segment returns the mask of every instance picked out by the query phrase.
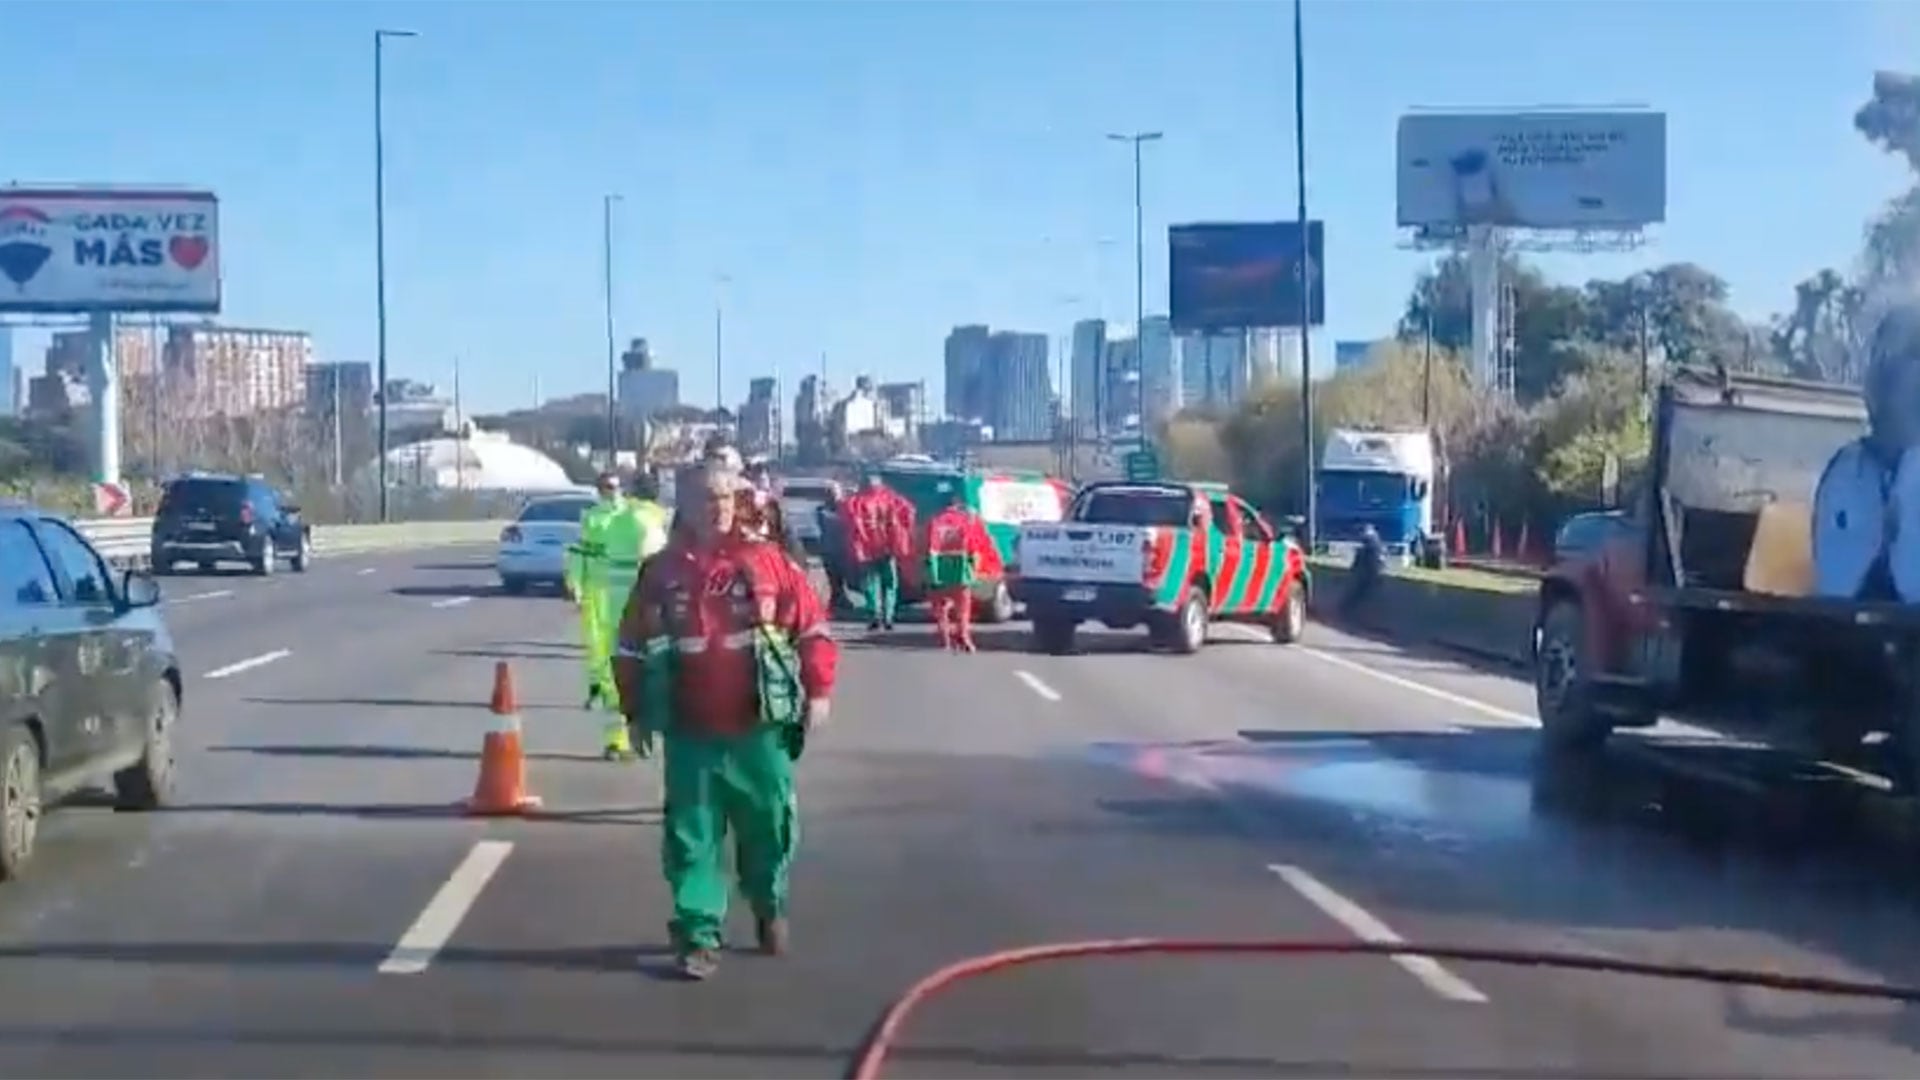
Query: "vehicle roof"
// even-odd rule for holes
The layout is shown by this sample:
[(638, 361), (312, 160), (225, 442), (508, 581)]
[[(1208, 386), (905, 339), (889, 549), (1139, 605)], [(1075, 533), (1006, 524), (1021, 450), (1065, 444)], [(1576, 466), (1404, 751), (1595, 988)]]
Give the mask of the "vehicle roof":
[(1083, 487), (1082, 493), (1093, 493), (1146, 496), (1189, 495), (1194, 493), (1211, 494), (1228, 494), (1232, 492), (1228, 484), (1215, 481), (1137, 481), (1115, 480), (1093, 482)]
[(171, 478), (167, 482), (168, 486), (181, 483), (202, 482), (240, 483), (260, 480), (264, 482), (264, 478), (256, 476), (242, 476), (238, 474), (209, 472), (190, 472)]

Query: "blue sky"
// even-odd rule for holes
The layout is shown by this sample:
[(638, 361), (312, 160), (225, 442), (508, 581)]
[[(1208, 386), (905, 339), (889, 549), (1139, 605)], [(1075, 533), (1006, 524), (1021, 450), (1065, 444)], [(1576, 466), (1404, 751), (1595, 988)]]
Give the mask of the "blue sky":
[[(642, 333), (683, 373), (683, 396), (711, 401), (713, 309), (725, 273), (727, 401), (738, 401), (751, 374), (816, 370), (824, 351), (831, 377), (927, 378), (937, 395), (941, 338), (966, 320), (1060, 334), (1076, 316), (1132, 317), (1131, 167), (1126, 149), (1102, 141), (1107, 130), (1164, 129), (1147, 162), (1148, 298), (1165, 297), (1164, 227), (1169, 221), (1293, 216), (1290, 7), (1248, 2), (547, 3), (8, 3), (0, 6), (0, 65), (11, 88), (0, 121), (6, 180), (205, 184), (221, 193), (227, 321), (310, 329), (325, 360), (373, 359), (370, 31), (382, 25), (421, 33), (388, 46), (390, 360), (394, 373), (447, 384), (455, 355), (477, 409), (604, 386), (600, 237), (601, 194), (619, 191), (616, 310), (622, 339)], [(1328, 229), (1328, 321), (1315, 358), (1330, 364), (1331, 340), (1387, 333), (1423, 257), (1397, 249), (1393, 211), (1393, 122), (1407, 106), (1642, 103), (1669, 112), (1669, 222), (1639, 255), (1550, 259), (1553, 273), (1583, 280), (1654, 261), (1697, 260), (1728, 277), (1741, 310), (1757, 316), (1785, 305), (1795, 279), (1855, 255), (1864, 219), (1908, 179), (1850, 129), (1876, 67), (1920, 68), (1920, 4), (1839, 0), (1308, 0), (1308, 198)]]

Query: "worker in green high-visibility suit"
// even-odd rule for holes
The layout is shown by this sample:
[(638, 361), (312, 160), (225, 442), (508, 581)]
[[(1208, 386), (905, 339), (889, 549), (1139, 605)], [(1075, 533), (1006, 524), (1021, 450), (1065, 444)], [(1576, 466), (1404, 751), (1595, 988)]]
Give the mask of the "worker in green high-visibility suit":
[[(636, 750), (621, 714), (611, 666), (614, 639), (627, 596), (638, 579), (641, 563), (666, 545), (666, 512), (654, 501), (650, 478), (643, 474), (636, 480), (638, 498), (623, 495), (617, 473), (602, 473), (595, 486), (601, 501), (583, 517), (579, 542), (569, 552), (567, 586), (581, 613), (582, 634), (586, 652), (587, 705), (609, 714), (603, 729), (603, 753), (610, 761), (635, 757)], [(643, 745), (637, 749), (643, 754), (651, 748)]]

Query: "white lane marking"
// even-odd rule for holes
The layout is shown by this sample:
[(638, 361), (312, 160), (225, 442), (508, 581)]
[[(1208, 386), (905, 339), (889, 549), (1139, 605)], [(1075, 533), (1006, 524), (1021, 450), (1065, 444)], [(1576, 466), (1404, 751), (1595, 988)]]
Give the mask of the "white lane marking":
[(376, 568), (372, 567), (359, 569), (356, 573), (360, 576), (367, 576), (376, 572)]
[[(1377, 669), (1349, 659), (1306, 646), (1298, 646), (1296, 651), (1327, 663), (1415, 692), (1479, 712), (1484, 715), (1513, 725), (1534, 728), (1541, 726), (1538, 718), (1531, 714), (1507, 709), (1473, 698)], [(1649, 733), (1726, 742), (1726, 738), (1717, 732), (1670, 718), (1661, 718), (1657, 729), (1648, 729)], [(1433, 670), (1447, 670), (1444, 666)]]
[[(1406, 940), (1357, 903), (1341, 894), (1304, 869), (1292, 865), (1272, 864), (1267, 867), (1297, 893), (1363, 941), (1381, 945), (1405, 945)], [(1430, 957), (1393, 953), (1388, 958), (1442, 999), (1462, 1003), (1485, 1004), (1490, 1000), (1477, 988)]]
[(1535, 717), (1507, 709), (1373, 668), (1355, 661), (1310, 647), (1298, 646), (1297, 651), (1326, 663), (1352, 671), (1401, 688), (1454, 704), (1509, 723), (1533, 727), (1539, 724)]
[(1062, 695), (1029, 671), (1017, 670), (1013, 674), (1035, 694), (1045, 700), (1055, 702), (1062, 700)]
[(472, 602), (473, 596), (459, 596), (436, 601), (430, 606), (441, 609), (462, 606)]
[(483, 840), (476, 843), (401, 937), (392, 951), (377, 969), (380, 974), (404, 975), (418, 974), (427, 970), (432, 960), (451, 938), (482, 891), (514, 848), (512, 841)]
[(167, 600), (166, 604), (170, 606), (214, 599), (226, 598), (234, 595), (233, 590), (215, 590)]
[(222, 679), (281, 660), (291, 655), (291, 650), (283, 648), (251, 657), (206, 673), (203, 677), (207, 679)]

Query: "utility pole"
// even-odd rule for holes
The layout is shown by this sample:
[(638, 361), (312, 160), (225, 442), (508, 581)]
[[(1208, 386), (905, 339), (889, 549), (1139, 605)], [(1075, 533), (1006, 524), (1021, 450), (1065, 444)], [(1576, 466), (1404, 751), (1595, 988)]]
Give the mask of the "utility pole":
[(726, 273), (718, 273), (715, 278), (714, 343), (715, 410), (722, 410), (726, 408), (724, 397), (724, 289), (732, 280)]
[(389, 435), (387, 388), (388, 377), (385, 241), (383, 85), (383, 60), (384, 42), (389, 38), (409, 38), (417, 36), (413, 31), (376, 29), (373, 34), (374, 60), (375, 209), (376, 227), (377, 357), (378, 431), (377, 435), (378, 509), (380, 523), (388, 522), (390, 513), (387, 454)]
[(330, 401), (332, 457), (331, 478), (333, 487), (337, 489), (343, 485), (344, 460), (342, 443), (343, 431), (340, 384), (342, 365), (336, 364), (330, 368)]
[(1135, 333), (1138, 386), (1138, 425), (1141, 448), (1149, 446), (1147, 404), (1146, 354), (1144, 330), (1144, 235), (1142, 147), (1144, 143), (1161, 140), (1164, 134), (1158, 131), (1107, 135), (1109, 140), (1131, 144), (1133, 153), (1134, 204), (1136, 312)]

